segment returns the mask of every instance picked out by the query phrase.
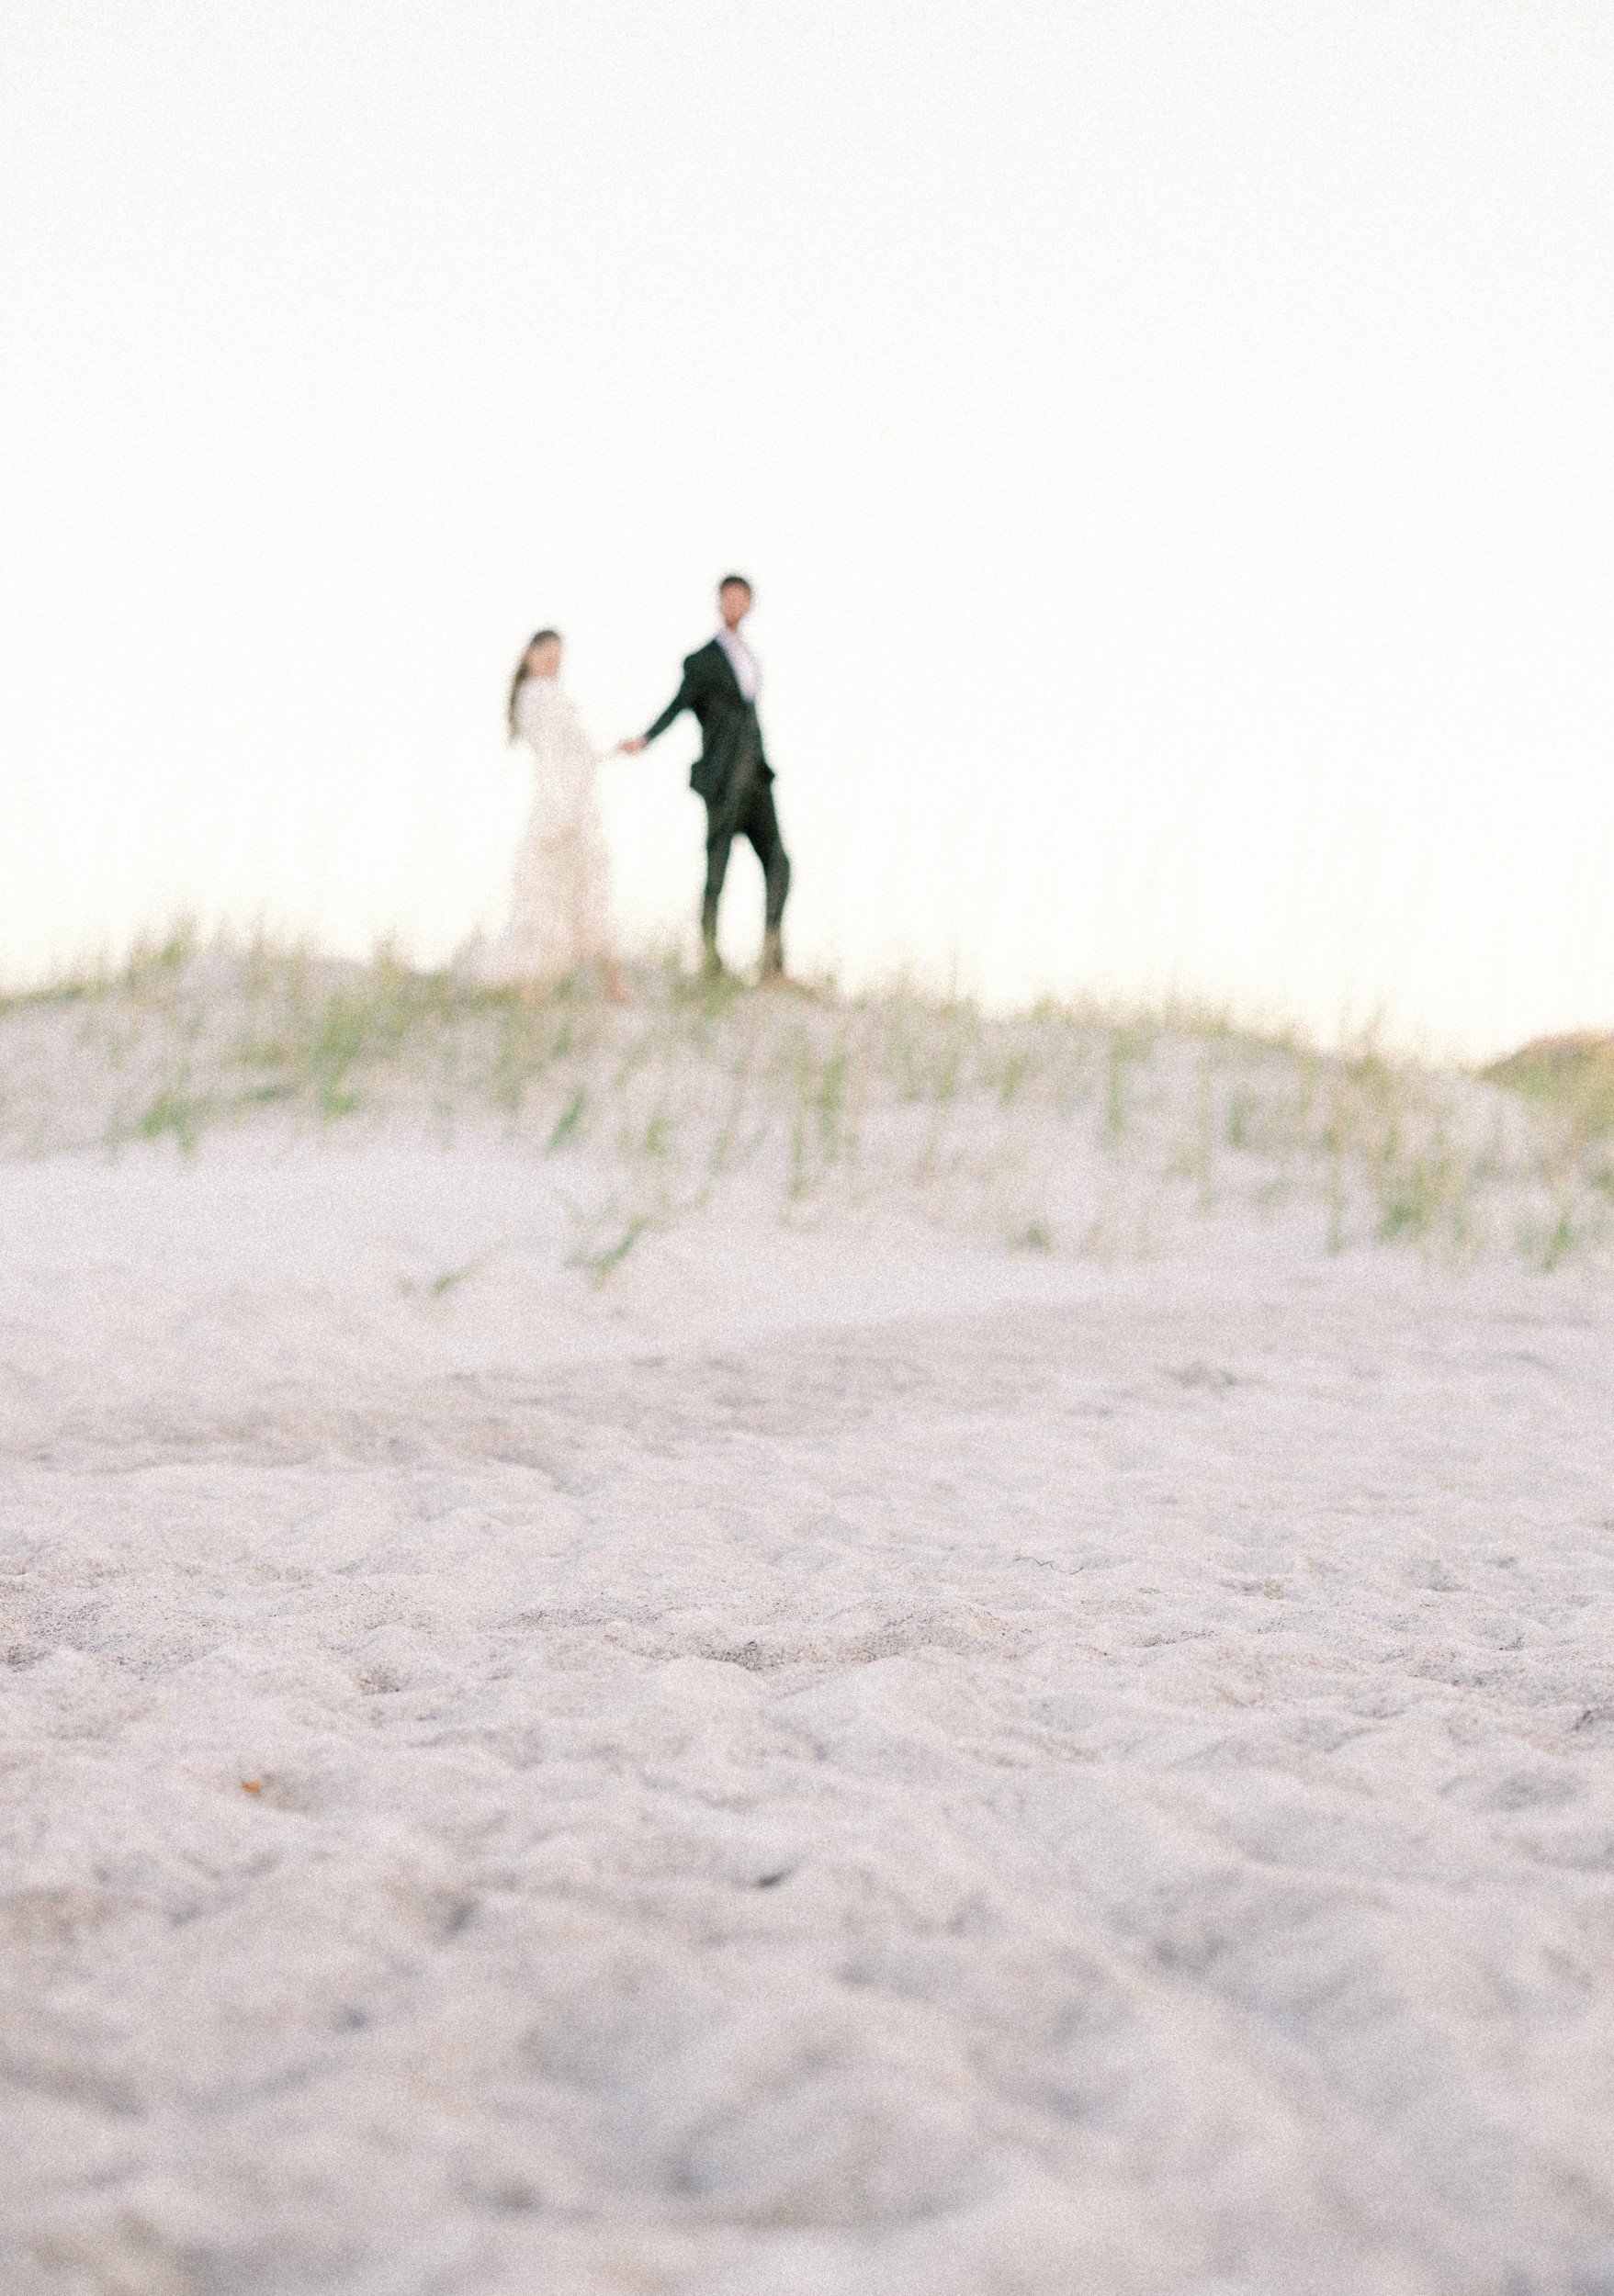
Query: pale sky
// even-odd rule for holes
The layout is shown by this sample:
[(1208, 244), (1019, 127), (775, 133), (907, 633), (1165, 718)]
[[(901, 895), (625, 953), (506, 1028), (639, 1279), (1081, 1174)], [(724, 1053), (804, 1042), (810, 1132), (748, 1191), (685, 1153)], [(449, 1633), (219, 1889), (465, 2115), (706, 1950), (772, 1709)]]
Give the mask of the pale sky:
[[(603, 742), (644, 726), (715, 623), (711, 584), (731, 564), (754, 576), (764, 715), (795, 874), (791, 955), (856, 983), (904, 967), (1005, 1000), (1087, 988), (1183, 989), (1333, 1028), (1381, 1007), (1401, 1032), (1474, 1053), (1546, 1029), (1614, 1024), (1614, 12), (1606, 0), (6, 0), (0, 31), (0, 971), (14, 980), (183, 909), (438, 957), (502, 906), (529, 771), (501, 737), (509, 668), (534, 625), (563, 628), (570, 692)], [(689, 725), (604, 773), (620, 915), (629, 940), (691, 931), (702, 862)], [(733, 869), (724, 938), (737, 960), (755, 953), (761, 888), (749, 855)]]

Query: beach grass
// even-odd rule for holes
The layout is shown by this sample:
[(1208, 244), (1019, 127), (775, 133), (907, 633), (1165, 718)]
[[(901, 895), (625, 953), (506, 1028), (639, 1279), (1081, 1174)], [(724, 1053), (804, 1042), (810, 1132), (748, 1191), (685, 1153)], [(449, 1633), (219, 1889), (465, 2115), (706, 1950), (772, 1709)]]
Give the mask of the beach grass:
[(1183, 1225), (1236, 1217), (1304, 1221), (1328, 1254), (1378, 1243), (1458, 1262), (1502, 1248), (1547, 1271), (1603, 1249), (1614, 1221), (1614, 1066), (1596, 1058), (1504, 1064), (1482, 1077), (1392, 1057), (1370, 1041), (1333, 1051), (1179, 1000), (1147, 1007), (1045, 999), (1023, 1014), (988, 1014), (969, 1000), (896, 985), (880, 994), (789, 996), (700, 980), (663, 956), (635, 966), (636, 1005), (613, 1007), (583, 980), (536, 996), (489, 989), (381, 950), (366, 964), (271, 940), (207, 942), (183, 923), (136, 946), (121, 964), (89, 967), (0, 1003), (0, 1146), (12, 1154), (162, 1146), (186, 1155), (219, 1131), (267, 1123), (318, 1136), (383, 1125), (445, 1140), (486, 1131), (569, 1174), (579, 1208), (575, 1261), (603, 1282), (649, 1235), (741, 1186), (793, 1225), (897, 1196), (940, 1225), (968, 1227), (1023, 1253), (1151, 1251)]

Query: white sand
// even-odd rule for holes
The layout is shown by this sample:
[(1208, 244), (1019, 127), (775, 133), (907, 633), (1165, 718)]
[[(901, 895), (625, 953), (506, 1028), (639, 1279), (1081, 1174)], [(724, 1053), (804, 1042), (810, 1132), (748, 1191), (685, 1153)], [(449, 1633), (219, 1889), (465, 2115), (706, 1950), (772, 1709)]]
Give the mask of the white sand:
[(9, 2296), (1007, 2296), (1614, 2290), (1614, 1281), (1595, 1269), (1440, 1271), (1230, 1219), (1149, 1262), (1034, 1258), (929, 1231), (894, 1208), (795, 1236), (741, 1192), (637, 1249), (604, 1290), (568, 1268), (559, 1165), (499, 1145), (273, 1144), (249, 1129), (181, 1159), (167, 1146), (0, 1165), (4, 1766), (0, 2282)]

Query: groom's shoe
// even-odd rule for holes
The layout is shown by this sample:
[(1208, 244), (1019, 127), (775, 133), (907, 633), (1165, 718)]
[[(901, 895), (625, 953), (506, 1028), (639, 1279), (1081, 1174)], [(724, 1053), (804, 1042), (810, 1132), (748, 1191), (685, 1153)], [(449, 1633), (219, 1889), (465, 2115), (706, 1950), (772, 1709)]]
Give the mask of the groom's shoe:
[(758, 987), (788, 991), (799, 996), (811, 996), (816, 992), (785, 972), (781, 932), (773, 928), (765, 934), (762, 955), (758, 978)]
[(733, 983), (735, 977), (724, 963), (718, 952), (715, 938), (703, 934), (700, 982), (705, 988), (718, 988)]

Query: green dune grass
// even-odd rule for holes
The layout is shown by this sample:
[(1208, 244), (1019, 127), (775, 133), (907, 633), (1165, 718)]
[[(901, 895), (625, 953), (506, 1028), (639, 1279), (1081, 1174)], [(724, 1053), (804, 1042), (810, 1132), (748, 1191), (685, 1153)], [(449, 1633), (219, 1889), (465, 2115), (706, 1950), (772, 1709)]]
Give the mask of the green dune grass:
[(1389, 1057), (1370, 1042), (1333, 1051), (1180, 1003), (1149, 1009), (1044, 1002), (1021, 1015), (987, 1016), (973, 1003), (894, 988), (879, 995), (797, 996), (701, 984), (667, 959), (637, 965), (637, 1005), (615, 1008), (582, 983), (529, 998), (412, 968), (385, 950), (362, 964), (271, 942), (204, 944), (180, 929), (135, 950), (126, 963), (0, 1001), (0, 1145), (10, 1155), (168, 1144), (187, 1154), (220, 1131), (269, 1123), (319, 1135), (387, 1125), (445, 1139), (487, 1131), (589, 1181), (581, 1190), (577, 1258), (604, 1278), (648, 1235), (743, 1185), (795, 1225), (897, 1195), (930, 1218), (1029, 1252), (1146, 1253), (1191, 1223), (1232, 1217), (1299, 1221), (1325, 1252), (1383, 1242), (1459, 1260), (1501, 1247), (1547, 1268), (1602, 1249), (1614, 1209), (1614, 1064), (1606, 1050), (1520, 1056), (1476, 1077)]

